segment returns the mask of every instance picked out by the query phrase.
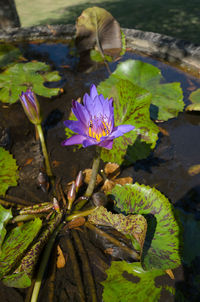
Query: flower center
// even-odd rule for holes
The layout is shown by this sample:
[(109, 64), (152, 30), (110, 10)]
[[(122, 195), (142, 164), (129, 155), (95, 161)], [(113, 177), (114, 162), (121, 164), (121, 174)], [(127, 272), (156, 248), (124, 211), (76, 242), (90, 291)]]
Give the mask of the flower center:
[(111, 124), (112, 123), (108, 123), (104, 118), (95, 118), (91, 120), (90, 119), (89, 126), (88, 135), (93, 138), (97, 140), (98, 141), (100, 141), (101, 137), (104, 137), (109, 135), (110, 134)]

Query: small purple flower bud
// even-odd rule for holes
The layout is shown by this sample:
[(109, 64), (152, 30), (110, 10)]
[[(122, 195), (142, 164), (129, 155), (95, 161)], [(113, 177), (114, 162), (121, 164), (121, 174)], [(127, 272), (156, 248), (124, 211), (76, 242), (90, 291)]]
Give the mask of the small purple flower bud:
[(70, 210), (73, 202), (74, 202), (74, 201), (76, 197), (76, 186), (74, 180), (70, 188), (70, 190), (69, 190), (67, 195), (68, 201), (68, 205), (67, 209)]
[(84, 172), (80, 171), (77, 176), (76, 179), (75, 184), (76, 188), (76, 192), (78, 192), (78, 191), (81, 186), (83, 182), (83, 173)]
[(40, 108), (39, 103), (35, 95), (31, 90), (32, 89), (28, 89), (26, 92), (22, 92), (20, 96), (19, 97), (24, 110), (31, 123), (35, 124), (39, 124), (41, 123)]

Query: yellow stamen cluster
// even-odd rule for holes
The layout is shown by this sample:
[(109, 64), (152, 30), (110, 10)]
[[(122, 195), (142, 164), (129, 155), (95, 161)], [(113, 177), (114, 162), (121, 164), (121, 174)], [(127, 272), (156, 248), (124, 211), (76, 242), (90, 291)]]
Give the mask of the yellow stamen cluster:
[(90, 121), (88, 133), (89, 136), (97, 140), (97, 141), (101, 141), (100, 140), (102, 136), (107, 136), (110, 132), (110, 127), (107, 122), (102, 121), (102, 125), (100, 126), (98, 130), (101, 130), (97, 132), (99, 133), (97, 133), (94, 129), (92, 121)]

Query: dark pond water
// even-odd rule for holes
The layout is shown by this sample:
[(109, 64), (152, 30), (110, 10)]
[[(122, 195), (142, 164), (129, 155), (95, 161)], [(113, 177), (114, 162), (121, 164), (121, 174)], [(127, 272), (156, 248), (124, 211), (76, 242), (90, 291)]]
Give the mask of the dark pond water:
[[(178, 117), (157, 125), (167, 130), (168, 136), (160, 134), (157, 146), (152, 154), (146, 160), (142, 160), (123, 170), (122, 176), (132, 176), (133, 180), (146, 185), (154, 186), (167, 196), (173, 204), (189, 212), (195, 213), (197, 219), (200, 219), (200, 173), (193, 176), (189, 176), (188, 169), (193, 165), (200, 164), (200, 115), (192, 113), (181, 113)], [(94, 152), (93, 148), (79, 149), (73, 146), (66, 148), (60, 146), (65, 137), (63, 121), (68, 119), (72, 99), (76, 99), (88, 91), (91, 84), (98, 84), (104, 79), (109, 76), (105, 68), (101, 67), (89, 73), (79, 72), (76, 68), (77, 60), (64, 44), (33, 44), (25, 46), (24, 55), (29, 59), (36, 59), (46, 61), (52, 65), (53, 69), (58, 69), (62, 77), (61, 84), (65, 92), (57, 97), (50, 99), (39, 97), (44, 119), (43, 126), (45, 130), (47, 145), (52, 163), (54, 173), (64, 185), (75, 178), (79, 170), (91, 167), (91, 163)], [(8, 193), (33, 202), (48, 201), (49, 196), (37, 187), (37, 178), (39, 171), (43, 166), (40, 147), (38, 142), (35, 138), (34, 126), (27, 120), (19, 103), (10, 106), (0, 103), (0, 126), (9, 129), (11, 140), (10, 150), (16, 159), (20, 170), (19, 187), (9, 189)], [(132, 58), (152, 64), (161, 69), (166, 82), (180, 81), (184, 94), (185, 105), (189, 103), (188, 97), (192, 90), (200, 88), (200, 79), (152, 58), (146, 57), (131, 53), (127, 53), (120, 61)], [(88, 231), (81, 235), (83, 243), (89, 252), (89, 257), (94, 261), (93, 266), (99, 300), (103, 289), (98, 283), (106, 277), (104, 272), (108, 265), (110, 258), (94, 247), (90, 240), (88, 243)], [(69, 271), (65, 268), (60, 270), (56, 277), (56, 296), (55, 301), (79, 301), (76, 294), (77, 289), (70, 274), (71, 263), (69, 259)], [(164, 284), (185, 286), (191, 272), (183, 267), (174, 271), (175, 280), (169, 280), (169, 276), (158, 280), (158, 287), (160, 282)], [(15, 293), (17, 301), (24, 301), (24, 291), (18, 290)], [(164, 290), (160, 301), (175, 301)], [(60, 238), (63, 251), (67, 250), (65, 234), (62, 234)], [(98, 264), (99, 259), (103, 259), (101, 269)], [(112, 71), (117, 67), (115, 62), (111, 66)], [(45, 301), (45, 294), (41, 294), (41, 301)], [(14, 301), (11, 296), (7, 301)], [(197, 301), (195, 291), (195, 297), (192, 301)], [(28, 164), (29, 158), (33, 160)]]

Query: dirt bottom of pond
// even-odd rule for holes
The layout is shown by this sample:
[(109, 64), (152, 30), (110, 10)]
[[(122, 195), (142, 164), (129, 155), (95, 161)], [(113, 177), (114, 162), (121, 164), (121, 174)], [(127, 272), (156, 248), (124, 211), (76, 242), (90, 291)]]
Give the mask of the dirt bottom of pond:
[[(200, 142), (199, 138), (200, 124), (200, 114), (183, 113), (177, 118), (158, 125), (166, 131), (167, 135), (161, 134), (156, 149), (146, 160), (142, 160), (129, 167), (123, 168), (121, 176), (131, 176), (135, 182), (155, 187), (168, 197), (174, 205), (189, 213), (195, 213), (197, 219), (200, 219), (200, 173), (193, 176), (188, 174), (189, 167), (199, 163)], [(84, 265), (86, 258), (94, 278), (98, 301), (102, 301), (102, 293), (103, 289), (101, 282), (106, 279), (106, 270), (109, 266), (112, 259), (121, 259), (116, 250), (116, 257), (112, 257), (109, 253), (109, 249), (114, 247), (96, 237), (86, 226), (81, 226), (77, 229), (63, 230), (59, 235), (57, 242), (64, 253), (66, 264), (61, 268), (56, 268), (56, 249), (52, 253), (43, 284), (43, 288), (40, 294), (39, 301), (48, 301), (50, 293), (47, 287), (48, 282), (52, 282), (55, 289), (55, 295), (52, 301), (93, 301), (91, 297), (91, 290), (85, 275), (88, 268)], [(43, 127), (52, 166), (53, 173), (65, 189), (68, 182), (74, 180), (79, 171), (91, 167), (91, 163), (94, 153), (94, 148), (78, 148), (74, 146), (66, 147), (61, 146), (61, 142), (65, 139), (65, 133), (63, 121), (68, 119), (71, 108), (71, 101), (83, 96), (92, 83), (97, 84), (108, 75), (106, 69), (102, 68), (88, 74), (76, 72), (66, 69), (61, 70), (62, 76), (67, 80), (63, 87), (65, 93), (51, 99), (39, 98), (43, 115)], [(9, 149), (16, 160), (19, 167), (19, 183), (17, 187), (9, 189), (8, 194), (18, 197), (33, 203), (50, 201), (49, 194), (42, 191), (37, 182), (38, 175), (44, 168), (44, 164), (40, 144), (36, 137), (34, 126), (27, 119), (20, 104), (17, 103), (11, 106), (0, 104), (1, 127), (9, 131)], [(190, 76), (176, 69), (159, 62), (155, 63), (151, 59), (143, 58), (143, 60), (159, 66), (163, 71), (166, 81), (180, 81), (184, 92), (186, 104), (191, 86), (200, 87), (200, 80)], [(198, 290), (190, 284), (190, 278), (195, 269), (183, 266), (173, 271), (176, 279), (172, 280), (168, 275), (156, 279), (157, 287), (161, 284), (173, 286), (177, 290), (191, 285), (191, 291)], [(1, 302), (27, 302), (26, 295), (29, 289), (25, 290), (12, 288), (8, 288), (1, 284), (0, 289)], [(174, 296), (163, 289), (160, 301), (174, 301)], [(80, 287), (76, 283), (74, 276), (79, 272), (83, 286), (84, 298), (81, 293)], [(78, 264), (78, 270), (74, 266), (74, 260), (68, 250), (72, 250)], [(127, 54), (129, 58), (140, 58), (136, 55)], [(114, 235), (119, 236), (119, 233)]]

